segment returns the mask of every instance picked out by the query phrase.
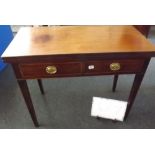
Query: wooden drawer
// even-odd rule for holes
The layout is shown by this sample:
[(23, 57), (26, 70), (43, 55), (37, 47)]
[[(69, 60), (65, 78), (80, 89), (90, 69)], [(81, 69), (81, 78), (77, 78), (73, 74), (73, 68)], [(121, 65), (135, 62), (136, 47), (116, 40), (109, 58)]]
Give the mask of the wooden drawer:
[(44, 63), (22, 64), (19, 65), (20, 70), (22, 78), (35, 78), (52, 77), (71, 76), (78, 75), (82, 73), (82, 64), (78, 62), (72, 63)]
[(143, 68), (143, 67), (145, 60), (141, 59), (123, 59), (119, 60), (115, 60), (91, 61), (82, 62), (56, 63), (28, 63), (20, 64), (19, 67), (21, 78), (45, 78), (56, 77), (75, 76), (80, 76), (95, 75), (114, 74), (125, 74), (136, 73), (140, 72)]
[(132, 60), (128, 59), (126, 60), (122, 59), (124, 60), (112, 60), (96, 61), (90, 61), (85, 63), (85, 74), (112, 74), (119, 73), (117, 74), (124, 73), (135, 73), (139, 72), (143, 69), (144, 61), (143, 59), (130, 59)]

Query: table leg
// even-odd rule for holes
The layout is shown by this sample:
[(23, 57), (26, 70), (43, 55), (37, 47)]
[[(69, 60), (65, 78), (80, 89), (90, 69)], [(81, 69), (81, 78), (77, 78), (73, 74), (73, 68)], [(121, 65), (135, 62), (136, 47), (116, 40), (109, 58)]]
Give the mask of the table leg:
[(126, 111), (124, 119), (126, 120), (129, 114), (133, 104), (136, 96), (139, 89), (144, 76), (148, 65), (150, 60), (151, 59), (147, 60), (143, 68), (143, 72), (141, 73), (136, 74), (134, 80), (130, 93), (128, 100), (127, 110)]
[(23, 96), (28, 109), (30, 114), (35, 126), (38, 127), (39, 126), (35, 112), (32, 102), (29, 90), (28, 89), (27, 83), (26, 80), (17, 80), (21, 91)]
[(115, 92), (117, 84), (118, 79), (118, 75), (114, 75), (113, 86), (112, 91)]
[(44, 88), (43, 90), (42, 80), (40, 79), (36, 80), (38, 81), (38, 83), (41, 93), (44, 94)]

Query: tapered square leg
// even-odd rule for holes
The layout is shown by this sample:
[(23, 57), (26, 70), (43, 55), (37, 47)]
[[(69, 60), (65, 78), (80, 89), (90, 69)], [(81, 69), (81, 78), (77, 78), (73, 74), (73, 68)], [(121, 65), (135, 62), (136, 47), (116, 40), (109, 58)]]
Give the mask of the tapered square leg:
[(151, 59), (147, 60), (146, 61), (143, 68), (143, 72), (141, 73), (136, 74), (134, 80), (130, 93), (128, 100), (127, 110), (126, 111), (124, 119), (126, 120), (129, 114), (134, 102), (136, 96), (139, 89), (144, 76), (150, 60)]
[(127, 110), (126, 111), (125, 118), (126, 120), (128, 116), (130, 111), (133, 104), (138, 91), (142, 81), (144, 74), (136, 74), (134, 79), (133, 86), (132, 86), (128, 100)]
[(40, 79), (36, 80), (38, 81), (38, 83), (41, 93), (44, 94), (44, 88), (43, 90), (42, 80)]
[(39, 126), (35, 112), (34, 107), (32, 103), (31, 96), (30, 97), (30, 92), (29, 92), (26, 80), (17, 80), (21, 91), (24, 98), (25, 102), (30, 114), (32, 119), (35, 126), (38, 127)]
[(113, 85), (112, 90), (114, 92), (115, 92), (117, 84), (118, 79), (118, 75), (114, 75)]

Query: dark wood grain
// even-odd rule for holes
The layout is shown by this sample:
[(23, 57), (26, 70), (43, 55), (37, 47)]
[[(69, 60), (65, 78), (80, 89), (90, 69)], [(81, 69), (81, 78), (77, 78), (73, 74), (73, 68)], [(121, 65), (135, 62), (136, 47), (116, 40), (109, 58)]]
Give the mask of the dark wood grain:
[(143, 67), (143, 71), (140, 73), (136, 74), (134, 80), (130, 93), (128, 100), (127, 111), (126, 109), (125, 119), (127, 119), (127, 115), (128, 116), (132, 106), (133, 106), (134, 101), (136, 96), (139, 89), (144, 76), (147, 69), (147, 67), (150, 61), (150, 59), (146, 60), (146, 61)]
[(139, 31), (146, 37), (148, 37), (149, 32), (151, 27), (151, 25), (134, 25), (135, 28)]
[[(27, 79), (46, 78), (59, 77), (80, 76), (97, 75), (101, 75), (120, 74), (132, 74), (140, 72), (144, 63), (145, 59), (143, 58), (127, 59), (100, 59), (96, 59), (89, 61), (84, 60), (84, 59), (81, 55), (81, 61), (80, 61), (80, 57), (79, 60), (80, 62), (59, 62), (55, 63), (44, 62), (32, 63), (34, 62), (28, 63), (23, 63), (18, 65), (17, 73), (16, 74), (18, 79)], [(57, 68), (57, 72), (54, 74), (50, 74), (46, 72), (46, 67), (48, 66), (54, 66)], [(119, 63), (121, 68), (117, 71), (112, 71), (110, 68), (110, 64), (112, 64), (113, 63)], [(93, 69), (89, 69), (89, 66), (94, 66), (94, 68)], [(19, 74), (18, 71), (18, 70), (20, 70)], [(65, 61), (65, 57), (64, 60)]]
[(35, 112), (34, 107), (32, 103), (31, 96), (30, 97), (30, 92), (29, 92), (26, 80), (17, 80), (18, 83), (21, 91), (23, 95), (25, 102), (30, 114), (34, 124), (36, 127), (40, 127), (39, 126)]
[[(77, 62), (63, 63), (49, 63), (46, 62), (42, 63), (37, 63), (21, 64), (19, 65), (20, 71), (22, 75), (22, 78), (46, 78), (62, 76), (77, 75), (81, 75), (82, 71), (82, 64), (78, 62), (76, 63)], [(46, 72), (46, 67), (48, 67), (49, 66), (55, 66), (57, 68), (57, 72), (54, 74), (50, 74)]]
[(112, 90), (114, 92), (115, 92), (117, 84), (118, 79), (118, 75), (114, 75), (113, 85)]
[[(86, 61), (85, 64), (85, 73), (83, 73), (88, 75), (91, 74), (103, 74), (110, 73), (108, 74), (123, 73), (135, 73), (140, 72), (144, 63), (144, 59), (120, 59), (122, 60), (117, 59), (113, 59), (111, 60), (95, 61)], [(113, 63), (119, 63), (120, 65), (120, 70), (114, 71), (110, 69), (110, 64), (112, 64)], [(89, 66), (94, 66), (94, 69), (89, 69)]]
[(44, 93), (44, 91), (42, 81), (41, 79), (37, 79), (40, 90), (43, 95)]

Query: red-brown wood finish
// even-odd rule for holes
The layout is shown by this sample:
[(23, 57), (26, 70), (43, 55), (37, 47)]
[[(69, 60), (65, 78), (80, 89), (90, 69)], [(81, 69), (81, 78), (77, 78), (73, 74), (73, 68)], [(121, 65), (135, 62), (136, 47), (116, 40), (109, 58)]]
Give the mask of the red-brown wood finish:
[[(26, 64), (20, 64), (19, 67), (22, 77), (23, 78), (48, 78), (62, 76), (77, 75), (81, 75), (82, 71), (82, 63), (74, 63), (76, 62), (68, 63), (49, 63), (51, 62), (47, 63), (47, 62), (45, 63), (34, 63), (30, 64), (32, 63)], [(57, 68), (57, 72), (54, 74), (50, 74), (46, 72), (46, 67), (48, 67), (49, 66), (55, 66)]]
[(152, 25), (134, 25), (135, 28), (139, 31), (145, 36), (147, 37), (149, 33), (151, 26)]
[(41, 79), (38, 79), (38, 83), (41, 93), (44, 94), (44, 91), (42, 81)]
[[(112, 60), (95, 61), (89, 61), (85, 63), (85, 74), (89, 75), (90, 74), (115, 74), (115, 73), (119, 74), (123, 73), (121, 74), (129, 73), (127, 74), (133, 73), (131, 74), (141, 72), (142, 67), (144, 64), (145, 60), (143, 59), (128, 59), (116, 60), (118, 59), (114, 60), (114, 59)], [(120, 65), (120, 69), (115, 71), (116, 70), (112, 70), (111, 71), (110, 66), (110, 64), (114, 63), (119, 63)], [(94, 66), (94, 69), (89, 70), (89, 66)]]
[[(126, 74), (124, 73), (131, 74), (141, 72), (142, 66), (144, 65), (145, 59), (119, 59), (113, 60), (115, 59), (109, 60), (104, 60), (104, 59), (99, 61), (100, 60), (92, 61), (76, 62), (62, 63), (64, 62), (56, 63), (46, 63), (25, 63), (19, 64), (19, 68), (21, 76), (20, 75), (19, 79), (25, 79), (46, 78), (72, 76), (98, 75), (104, 75), (108, 74), (108, 75), (117, 73), (118, 74)], [(57, 72), (54, 74), (50, 74), (46, 72), (46, 67), (48, 67), (49, 66), (54, 66), (57, 68)], [(112, 71), (110, 68), (110, 64), (112, 64), (113, 63), (119, 63), (120, 65), (120, 70), (116, 71)], [(89, 69), (89, 65), (91, 68), (91, 66), (95, 67), (93, 69)]]
[(118, 79), (118, 75), (114, 75), (113, 86), (112, 87), (112, 91), (115, 92), (116, 90), (117, 83)]
[[(146, 37), (148, 37), (151, 26), (152, 25), (134, 25), (134, 27)], [(115, 92), (117, 84), (118, 79), (118, 75), (115, 75), (114, 77), (113, 84), (112, 91)]]
[(140, 73), (135, 75), (134, 81), (132, 86), (128, 100), (127, 110), (125, 114), (125, 119), (127, 119), (127, 117), (130, 111), (133, 104), (138, 91), (144, 76), (147, 69), (147, 67), (150, 61), (150, 59), (147, 60), (146, 58), (145, 65), (143, 67), (143, 71)]
[(32, 103), (31, 96), (30, 97), (30, 92), (29, 92), (26, 80), (17, 80), (18, 83), (21, 91), (23, 95), (25, 102), (30, 114), (32, 119), (35, 126), (38, 127), (39, 126), (35, 112), (34, 107)]
[[(131, 26), (98, 26), (76, 26), (78, 27), (71, 26), (67, 26), (64, 28), (54, 27), (54, 29), (47, 28), (41, 29), (40, 28), (28, 29), (28, 31), (20, 32), (15, 41), (11, 44), (6, 52), (3, 56), (4, 61), (11, 63), (13, 68), (19, 85), (35, 126), (38, 126), (38, 122), (36, 116), (27, 85), (26, 79), (38, 79), (39, 86), (42, 93), (44, 92), (40, 78), (49, 78), (79, 76), (107, 75), (130, 74), (136, 74), (135, 78), (130, 94), (128, 101), (128, 107), (126, 115), (126, 119), (132, 106), (148, 65), (150, 58), (155, 55), (155, 47), (148, 41), (135, 29)], [(109, 66), (113, 63), (120, 63), (120, 70), (111, 70)], [(49, 74), (46, 69), (49, 66), (54, 66), (58, 70), (53, 74)], [(23, 49), (23, 54), (22, 51), (18, 51), (19, 49)], [(21, 48), (21, 41), (23, 46)], [(15, 53), (11, 53), (14, 51), (15, 49)], [(24, 41), (22, 41), (23, 37)], [(115, 85), (116, 88), (116, 82)]]

